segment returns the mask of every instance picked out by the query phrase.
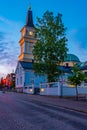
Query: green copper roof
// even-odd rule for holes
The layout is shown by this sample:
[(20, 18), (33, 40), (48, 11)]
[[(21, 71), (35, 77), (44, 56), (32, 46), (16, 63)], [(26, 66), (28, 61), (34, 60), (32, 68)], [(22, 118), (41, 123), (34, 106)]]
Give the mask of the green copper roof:
[(69, 61), (76, 62), (80, 62), (79, 58), (77, 56), (73, 54), (67, 54), (67, 56), (64, 61), (67, 62), (71, 62)]

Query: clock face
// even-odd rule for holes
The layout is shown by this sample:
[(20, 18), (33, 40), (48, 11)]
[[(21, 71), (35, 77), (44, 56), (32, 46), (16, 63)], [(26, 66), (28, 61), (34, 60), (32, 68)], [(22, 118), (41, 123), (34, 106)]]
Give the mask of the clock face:
[(33, 32), (31, 31), (29, 31), (29, 35), (33, 35)]

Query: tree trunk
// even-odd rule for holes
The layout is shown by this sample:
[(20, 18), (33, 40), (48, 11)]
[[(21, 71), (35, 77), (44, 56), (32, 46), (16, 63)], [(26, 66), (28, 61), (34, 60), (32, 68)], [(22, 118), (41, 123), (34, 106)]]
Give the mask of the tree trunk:
[(76, 84), (76, 100), (78, 100), (78, 89)]

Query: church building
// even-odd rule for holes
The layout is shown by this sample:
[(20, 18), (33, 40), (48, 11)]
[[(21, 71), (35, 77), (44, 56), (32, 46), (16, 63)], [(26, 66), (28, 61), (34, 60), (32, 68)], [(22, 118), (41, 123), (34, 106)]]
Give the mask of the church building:
[[(16, 69), (15, 74), (16, 83), (15, 84), (17, 92), (19, 92), (32, 93), (32, 94), (40, 88), (40, 83), (43, 83), (47, 81), (46, 76), (43, 76), (35, 75), (33, 68), (33, 64), (34, 60), (33, 57), (33, 53), (32, 53), (35, 43), (36, 45), (37, 40), (38, 39), (34, 37), (35, 29), (33, 22), (33, 20), (32, 11), (30, 7), (29, 8), (27, 14), (26, 21), (25, 25), (23, 27), (20, 32), (21, 32), (21, 38), (19, 42), (20, 48), (20, 55), (18, 57), (18, 61)], [(67, 81), (67, 78), (71, 70), (74, 65), (80, 63), (80, 61), (78, 57), (72, 54), (67, 54), (67, 57), (66, 57), (64, 62), (59, 66), (61, 71), (65, 74), (63, 76), (62, 74), (62, 78), (66, 79)], [(59, 77), (61, 78), (61, 76)]]
[(33, 65), (33, 55), (32, 51), (35, 44), (37, 40), (34, 36), (34, 30), (35, 32), (33, 21), (32, 11), (30, 7), (29, 8), (27, 14), (26, 23), (23, 28), (22, 28), (20, 32), (21, 32), (21, 38), (19, 42), (20, 48), (20, 55), (18, 57), (18, 61), (15, 73), (16, 73), (16, 89), (18, 92), (22, 92), (27, 90), (28, 92), (28, 88), (31, 87), (32, 84), (34, 88), (38, 88), (40, 83), (43, 82), (47, 81), (46, 80), (44, 76), (38, 76), (34, 74)]

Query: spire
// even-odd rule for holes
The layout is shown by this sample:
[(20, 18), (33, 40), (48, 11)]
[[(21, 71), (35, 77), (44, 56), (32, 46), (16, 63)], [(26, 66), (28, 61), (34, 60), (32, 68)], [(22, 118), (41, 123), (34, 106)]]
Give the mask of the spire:
[(31, 7), (30, 5), (28, 8), (28, 10), (26, 22), (26, 26), (30, 27), (34, 27), (32, 14)]
[(29, 4), (28, 10), (31, 10), (31, 6)]

